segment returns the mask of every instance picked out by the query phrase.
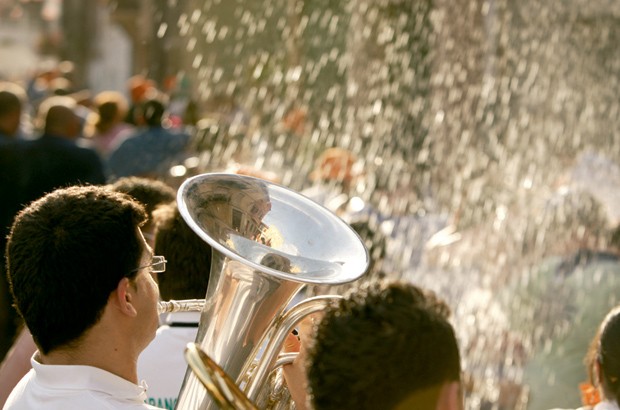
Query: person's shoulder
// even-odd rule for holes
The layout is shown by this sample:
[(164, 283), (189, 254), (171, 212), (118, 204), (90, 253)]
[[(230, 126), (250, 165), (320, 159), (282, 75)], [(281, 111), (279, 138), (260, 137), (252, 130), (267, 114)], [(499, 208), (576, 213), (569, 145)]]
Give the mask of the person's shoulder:
[(6, 147), (19, 146), (26, 141), (20, 138), (13, 138), (0, 133), (0, 147)]
[(594, 410), (594, 408), (590, 406), (585, 406), (583, 407), (582, 407), (574, 409), (555, 408), (547, 409), (550, 410)]
[(99, 155), (94, 148), (85, 145), (79, 140), (68, 140), (56, 137), (54, 137), (50, 142), (49, 148), (58, 150), (60, 152), (64, 152), (71, 156), (71, 158), (79, 158), (86, 159), (90, 162), (99, 162), (100, 158)]
[(120, 405), (114, 404), (108, 407), (106, 407), (106, 409), (111, 410), (117, 410), (121, 409), (130, 410), (160, 410), (164, 409), (163, 407), (159, 407), (149, 404), (145, 402), (146, 403), (138, 403), (124, 404)]
[[(615, 402), (607, 401), (603, 401), (595, 405), (593, 409), (584, 408), (584, 410), (619, 410), (619, 405)], [(577, 409), (580, 410), (582, 409)]]
[(179, 127), (175, 127), (164, 125), (154, 125), (142, 128), (144, 135), (152, 135), (159, 136), (163, 135), (172, 136), (178, 136), (184, 133), (184, 128)]
[(141, 140), (143, 139), (146, 134), (144, 132), (137, 129), (130, 129), (125, 132), (119, 134), (110, 148), (110, 158), (116, 155), (122, 154), (135, 149), (142, 144)]
[(0, 140), (0, 152), (7, 153), (14, 153), (19, 152), (28, 146), (29, 141), (20, 139), (8, 140)]
[(171, 150), (181, 149), (187, 145), (190, 139), (189, 135), (181, 130), (173, 128), (165, 128), (161, 127), (154, 132), (151, 137), (152, 138), (151, 142), (156, 143), (162, 148), (166, 149)]
[(100, 158), (100, 156), (92, 144), (88, 141), (86, 141), (82, 138), (76, 140), (73, 145), (77, 148), (75, 152), (79, 152), (85, 156), (90, 157), (94, 157), (98, 159)]
[(64, 401), (66, 408), (93, 408), (109, 410), (161, 410), (161, 407), (154, 406), (145, 402), (131, 400), (131, 401), (122, 398), (102, 396), (94, 392), (89, 395), (75, 396), (71, 399), (71, 404), (68, 399)]
[(159, 127), (158, 129), (157, 127), (155, 132), (161, 135), (165, 135), (169, 137), (169, 138), (180, 139), (189, 138), (189, 134), (182, 129), (178, 128), (169, 128)]
[(116, 147), (119, 148), (123, 146), (130, 146), (137, 143), (148, 135), (146, 131), (139, 129), (131, 129), (119, 134), (116, 140)]
[(31, 150), (39, 150), (43, 151), (52, 150), (61, 150), (65, 151), (72, 150), (74, 151), (79, 149), (79, 148), (75, 141), (69, 140), (65, 138), (54, 135), (47, 134), (43, 134), (37, 138), (27, 141), (25, 147)]
[(32, 369), (26, 373), (13, 389), (9, 395), (2, 409), (6, 410), (24, 408), (24, 403), (27, 399), (26, 394), (32, 379), (34, 376), (34, 372)]

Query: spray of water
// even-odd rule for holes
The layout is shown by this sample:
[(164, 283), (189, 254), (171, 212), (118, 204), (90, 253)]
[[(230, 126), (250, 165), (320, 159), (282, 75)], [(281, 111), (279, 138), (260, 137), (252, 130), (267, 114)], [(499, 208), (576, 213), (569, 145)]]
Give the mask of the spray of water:
[(528, 288), (549, 258), (569, 255), (579, 247), (604, 248), (610, 229), (618, 223), (615, 196), (620, 180), (615, 174), (620, 158), (620, 55), (615, 51), (620, 37), (620, 4), (612, 0), (525, 1), (491, 0), (383, 0), (331, 1), (269, 0), (254, 2), (208, 0), (186, 2), (174, 24), (160, 27), (166, 33), (175, 33), (183, 47), (179, 60), (204, 114), (196, 126), (195, 155), (185, 165), (189, 173), (219, 170), (240, 164), (268, 171), (283, 184), (301, 191), (317, 183), (311, 176), (323, 151), (338, 146), (354, 154), (355, 179), (330, 183), (330, 187), (346, 194), (343, 201), (331, 203), (345, 218), (368, 217), (384, 244), (382, 269), (390, 276), (406, 279), (437, 291), (452, 305), (466, 372), (469, 376), (467, 408), (524, 408), (528, 385), (523, 380), (523, 368), (528, 359), (572, 323), (566, 299), (588, 296), (563, 291), (558, 285), (536, 296)]

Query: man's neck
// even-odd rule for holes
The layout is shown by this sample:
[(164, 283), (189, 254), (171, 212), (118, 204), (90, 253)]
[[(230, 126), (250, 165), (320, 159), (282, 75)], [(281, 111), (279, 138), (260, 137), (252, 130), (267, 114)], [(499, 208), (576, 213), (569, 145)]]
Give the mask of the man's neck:
[(462, 393), (460, 389), (460, 382), (456, 381), (446, 382), (413, 391), (403, 400), (397, 404), (394, 410), (418, 409), (453, 410), (463, 410), (463, 404)]
[(92, 329), (83, 338), (73, 344), (55, 349), (47, 354), (38, 353), (42, 364), (53, 365), (79, 365), (95, 367), (107, 371), (131, 382), (137, 384), (138, 380), (137, 375), (137, 361), (138, 355), (132, 347), (122, 339), (114, 336), (113, 334), (101, 334), (101, 329)]

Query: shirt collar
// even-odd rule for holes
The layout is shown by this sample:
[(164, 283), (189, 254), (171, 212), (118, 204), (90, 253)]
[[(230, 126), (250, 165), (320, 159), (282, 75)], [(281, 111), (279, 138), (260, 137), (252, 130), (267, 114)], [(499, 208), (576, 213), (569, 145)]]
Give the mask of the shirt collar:
[(144, 402), (147, 398), (146, 390), (148, 385), (143, 381), (139, 386), (133, 383), (109, 372), (92, 366), (78, 365), (47, 365), (40, 363), (39, 354), (37, 351), (30, 360), (34, 371), (36, 380), (40, 385), (50, 389), (67, 390), (65, 389), (78, 390), (88, 390), (95, 391), (113, 396), (120, 399), (124, 399), (140, 403)]

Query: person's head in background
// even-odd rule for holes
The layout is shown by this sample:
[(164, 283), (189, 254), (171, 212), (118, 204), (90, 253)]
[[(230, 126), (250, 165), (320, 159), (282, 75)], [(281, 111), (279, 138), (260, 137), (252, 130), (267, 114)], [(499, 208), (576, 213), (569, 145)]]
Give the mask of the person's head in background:
[(85, 123), (84, 136), (91, 139), (92, 144), (103, 158), (108, 158), (110, 153), (122, 139), (123, 133), (131, 129), (131, 125), (124, 121), (128, 111), (128, 104), (126, 99), (121, 93), (114, 91), (103, 91), (94, 96), (92, 103), (93, 107), (87, 115)]
[(135, 125), (142, 125), (139, 122), (135, 112), (137, 107), (145, 101), (157, 93), (157, 89), (154, 82), (142, 75), (134, 75), (127, 82), (127, 90), (130, 99), (128, 111), (125, 120), (128, 124)]
[(158, 127), (162, 126), (166, 109), (166, 107), (160, 96), (155, 98), (151, 98), (145, 101), (136, 107), (135, 118), (136, 116), (136, 121), (140, 126), (153, 127)]
[(594, 251), (613, 251), (617, 246), (617, 237), (614, 241), (614, 228), (606, 208), (593, 194), (581, 190), (569, 190), (553, 196), (546, 205), (544, 212), (540, 213), (526, 231), (524, 240), (525, 250), (537, 253), (545, 252), (544, 256), (555, 255), (569, 255), (581, 249), (588, 249)]
[(130, 78), (127, 82), (127, 88), (132, 104), (140, 103), (151, 96), (155, 90), (155, 83), (151, 80), (147, 78), (142, 75), (135, 75)]
[(346, 149), (338, 147), (331, 147), (322, 152), (316, 163), (315, 169), (310, 176), (312, 180), (326, 182), (340, 182), (344, 187), (349, 188), (353, 181), (361, 174), (359, 169), (357, 169), (357, 158), (355, 154)]
[(117, 124), (123, 121), (127, 113), (128, 107), (127, 101), (121, 93), (114, 91), (104, 91), (96, 95), (93, 101), (95, 107), (96, 113), (93, 117), (92, 124), (94, 128), (94, 133), (105, 133)]
[[(31, 332), (39, 350), (45, 356), (57, 352), (69, 352), (76, 349), (88, 349), (91, 343), (99, 343), (89, 338), (114, 323), (120, 327), (137, 327), (133, 335), (128, 337), (137, 349), (143, 349), (154, 337), (158, 322), (156, 306), (156, 285), (150, 284), (145, 294), (150, 276), (137, 268), (151, 260), (150, 252), (138, 228), (147, 219), (143, 207), (126, 195), (98, 186), (75, 187), (57, 190), (32, 203), (18, 214), (11, 229), (6, 250), (8, 274), (16, 307)], [(121, 322), (108, 309), (117, 302), (113, 297), (121, 287), (127, 292), (143, 292), (139, 298), (133, 300), (136, 316), (128, 315)]]
[(597, 333), (593, 339), (586, 357), (585, 361), (589, 376), (590, 383), (598, 388), (601, 395), (604, 400), (618, 403), (620, 395), (620, 306), (617, 306), (609, 312), (601, 324)]
[(75, 112), (77, 104), (73, 98), (66, 96), (54, 96), (46, 98), (40, 105), (37, 116), (37, 127), (42, 130), (44, 135), (50, 135), (63, 138), (70, 140), (74, 140), (81, 136), (82, 126), (80, 119)]
[(448, 320), (450, 311), (447, 305), (433, 294), (410, 284), (400, 283), (370, 282), (350, 291), (344, 298), (329, 308), (318, 326), (314, 344), (309, 353), (308, 381), (312, 404), (316, 410), (339, 409), (409, 409), (430, 410), (462, 409), (463, 403), (460, 383), (461, 371), (459, 349), (453, 328)]
[(332, 147), (323, 151), (317, 160), (313, 171), (308, 175), (310, 186), (302, 191), (304, 195), (324, 206), (346, 220), (355, 213), (361, 211), (366, 204), (360, 198), (356, 198), (357, 193), (364, 189), (363, 184), (363, 174), (361, 166), (363, 165), (352, 151), (339, 147)]
[(167, 260), (166, 273), (158, 276), (158, 281), (162, 300), (181, 299), (200, 299), (205, 297), (209, 278), (212, 252), (210, 245), (202, 239), (189, 227), (180, 214), (175, 202), (159, 206), (153, 213), (153, 220), (155, 236), (154, 252), (159, 255), (164, 255)]
[(11, 138), (15, 138), (18, 136), (23, 108), (26, 99), (26, 95), (24, 90), (16, 84), (7, 82), (0, 82), (0, 135)]
[(153, 247), (154, 241), (154, 236), (153, 211), (160, 205), (175, 201), (176, 197), (176, 193), (173, 188), (161, 181), (145, 178), (132, 176), (120, 178), (110, 184), (110, 188), (114, 191), (124, 193), (129, 195), (143, 205), (147, 213), (148, 217), (147, 221), (142, 227), (143, 234), (148, 243)]

